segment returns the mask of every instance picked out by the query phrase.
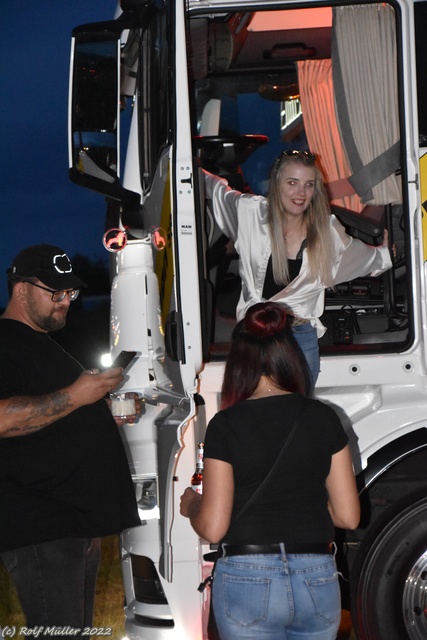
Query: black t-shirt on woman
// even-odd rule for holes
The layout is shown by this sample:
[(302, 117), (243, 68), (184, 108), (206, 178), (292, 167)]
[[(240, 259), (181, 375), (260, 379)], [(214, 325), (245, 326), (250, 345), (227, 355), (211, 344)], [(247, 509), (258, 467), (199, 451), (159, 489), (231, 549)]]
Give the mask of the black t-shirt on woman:
[[(222, 460), (233, 466), (235, 489), (232, 522), (223, 541), (232, 544), (299, 543), (330, 543), (334, 537), (334, 527), (327, 508), (327, 494), (325, 481), (329, 473), (332, 455), (344, 448), (348, 440), (337, 414), (332, 408), (315, 399), (305, 399), (297, 394), (287, 394), (241, 402), (215, 415), (209, 424), (205, 438), (204, 457)], [(271, 481), (253, 503), (233, 525), (233, 519), (264, 479), (273, 465), (300, 411), (304, 406), (304, 413), (296, 431)]]
[[(34, 543), (69, 537), (94, 537), (110, 535), (140, 524), (133, 486), (125, 453), (118, 428), (104, 399), (93, 404), (82, 407), (45, 428), (26, 436), (0, 438), (0, 552)], [(45, 333), (35, 331), (25, 324), (14, 320), (0, 319), (0, 398), (27, 395), (41, 395), (61, 389), (75, 381), (84, 368)]]

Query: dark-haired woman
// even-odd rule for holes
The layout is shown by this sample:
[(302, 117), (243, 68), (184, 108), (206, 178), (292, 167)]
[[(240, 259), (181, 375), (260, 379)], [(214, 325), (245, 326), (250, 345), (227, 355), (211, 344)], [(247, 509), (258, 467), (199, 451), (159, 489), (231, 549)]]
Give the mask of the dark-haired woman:
[(369, 275), (376, 276), (392, 266), (388, 247), (388, 232), (384, 231), (383, 245), (379, 247), (370, 246), (347, 235), (343, 227), (331, 213), (322, 177), (313, 154), (300, 151), (285, 151), (276, 160), (271, 170), (268, 198), (241, 193), (230, 188), (225, 180), (205, 172), (206, 195), (216, 222), (226, 236), (232, 240), (240, 257), (239, 271), (242, 282), (242, 290), (237, 309), (237, 320), (242, 319), (249, 307), (258, 302), (272, 300), (284, 305), (294, 316), (294, 334), (308, 362), (314, 388), (320, 369), (318, 339), (327, 331), (319, 319), (324, 310), (324, 292), (326, 288), (359, 277)]
[[(347, 437), (335, 412), (322, 402), (306, 397), (309, 386), (307, 364), (294, 338), (289, 319), (283, 306), (268, 302), (253, 305), (234, 330), (222, 388), (222, 409), (209, 423), (205, 439), (203, 496), (187, 488), (181, 499), (181, 514), (189, 518), (196, 532), (211, 543), (220, 543), (220, 556), (216, 563), (212, 589), (213, 607), (221, 640), (250, 639), (287, 639), (334, 640), (339, 627), (341, 610), (338, 578), (333, 551), (334, 526), (352, 529), (357, 527), (361, 513)], [(238, 515), (272, 468), (286, 441), (287, 447), (267, 484), (253, 502)], [(296, 423), (294, 435), (289, 439)]]

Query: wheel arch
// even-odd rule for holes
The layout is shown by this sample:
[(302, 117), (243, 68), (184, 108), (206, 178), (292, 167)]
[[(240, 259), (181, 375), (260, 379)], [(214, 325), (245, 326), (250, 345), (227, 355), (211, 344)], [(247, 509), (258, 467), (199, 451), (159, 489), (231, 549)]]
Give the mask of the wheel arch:
[(366, 468), (357, 476), (358, 485), (360, 494), (362, 494), (370, 489), (384, 474), (387, 471), (410, 456), (427, 448), (427, 429), (423, 427), (405, 434), (389, 443), (371, 455), (368, 459)]
[[(411, 519), (410, 512), (421, 502), (425, 503), (427, 492), (427, 478), (424, 471), (427, 458), (427, 429), (420, 427), (395, 440), (379, 450), (369, 457), (367, 467), (357, 477), (362, 508), (362, 517), (360, 527), (355, 531), (345, 533), (347, 553), (346, 558), (350, 572), (349, 597), (354, 627), (364, 640), (409, 640), (418, 639), (416, 626), (413, 633), (407, 630), (404, 619), (399, 615), (398, 625), (402, 636), (378, 636), (378, 626), (388, 623), (384, 620), (378, 621), (370, 605), (363, 604), (369, 594), (369, 599), (373, 598), (376, 592), (374, 587), (375, 581), (370, 578), (371, 572), (382, 579), (377, 582), (385, 585), (390, 578), (392, 570), (381, 574), (381, 563), (388, 560), (375, 559), (386, 543), (384, 539), (396, 526), (404, 511), (408, 513), (407, 520)], [(402, 594), (405, 580), (395, 578), (395, 585), (390, 593)], [(401, 541), (395, 537), (396, 550), (390, 541), (388, 549), (389, 553), (399, 559), (400, 553), (397, 547)], [(401, 605), (396, 601), (395, 605), (401, 612), (405, 598), (399, 595)], [(421, 619), (415, 616), (419, 626)]]

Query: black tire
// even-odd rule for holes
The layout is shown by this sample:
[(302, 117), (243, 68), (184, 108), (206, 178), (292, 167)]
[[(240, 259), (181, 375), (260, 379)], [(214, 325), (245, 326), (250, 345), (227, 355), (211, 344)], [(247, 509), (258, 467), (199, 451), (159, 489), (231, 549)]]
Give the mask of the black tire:
[(356, 555), (351, 574), (351, 594), (353, 623), (358, 640), (426, 640), (427, 636), (427, 487), (396, 502), (374, 523), (365, 536)]

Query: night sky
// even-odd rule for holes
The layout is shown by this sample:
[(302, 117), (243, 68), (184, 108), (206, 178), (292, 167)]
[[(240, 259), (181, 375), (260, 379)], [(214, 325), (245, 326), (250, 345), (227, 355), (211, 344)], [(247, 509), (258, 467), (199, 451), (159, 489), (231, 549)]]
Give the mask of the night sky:
[[(0, 167), (0, 208), (2, 240), (0, 255), (0, 308), (7, 303), (5, 270), (19, 251), (30, 244), (45, 242), (59, 245), (72, 256), (79, 253), (93, 260), (103, 259), (107, 265), (107, 254), (102, 244), (105, 210), (104, 197), (72, 184), (68, 177), (67, 117), (68, 103), (69, 61), (72, 29), (79, 24), (114, 19), (117, 0), (0, 0), (0, 21), (3, 36), (0, 40), (0, 128), (1, 144)], [(425, 62), (427, 49), (421, 36), (427, 22), (427, 3), (417, 3), (416, 23), (418, 40), (418, 61)], [(418, 86), (420, 131), (427, 134), (426, 81), (420, 72)]]
[(63, 2), (56, 0), (3, 0), (0, 4), (0, 23), (2, 27), (0, 70), (1, 83), (0, 96), (1, 117), (0, 202), (1, 227), (3, 240), (0, 255), (0, 307), (6, 304), (7, 296), (5, 271), (18, 251), (31, 244), (45, 242), (61, 246), (70, 256), (79, 253), (95, 260), (102, 258), (107, 262), (107, 254), (101, 242), (104, 229), (105, 203), (103, 197), (73, 184), (68, 177), (67, 125), (69, 62), (72, 29), (79, 24), (114, 19), (116, 0), (74, 0)]

